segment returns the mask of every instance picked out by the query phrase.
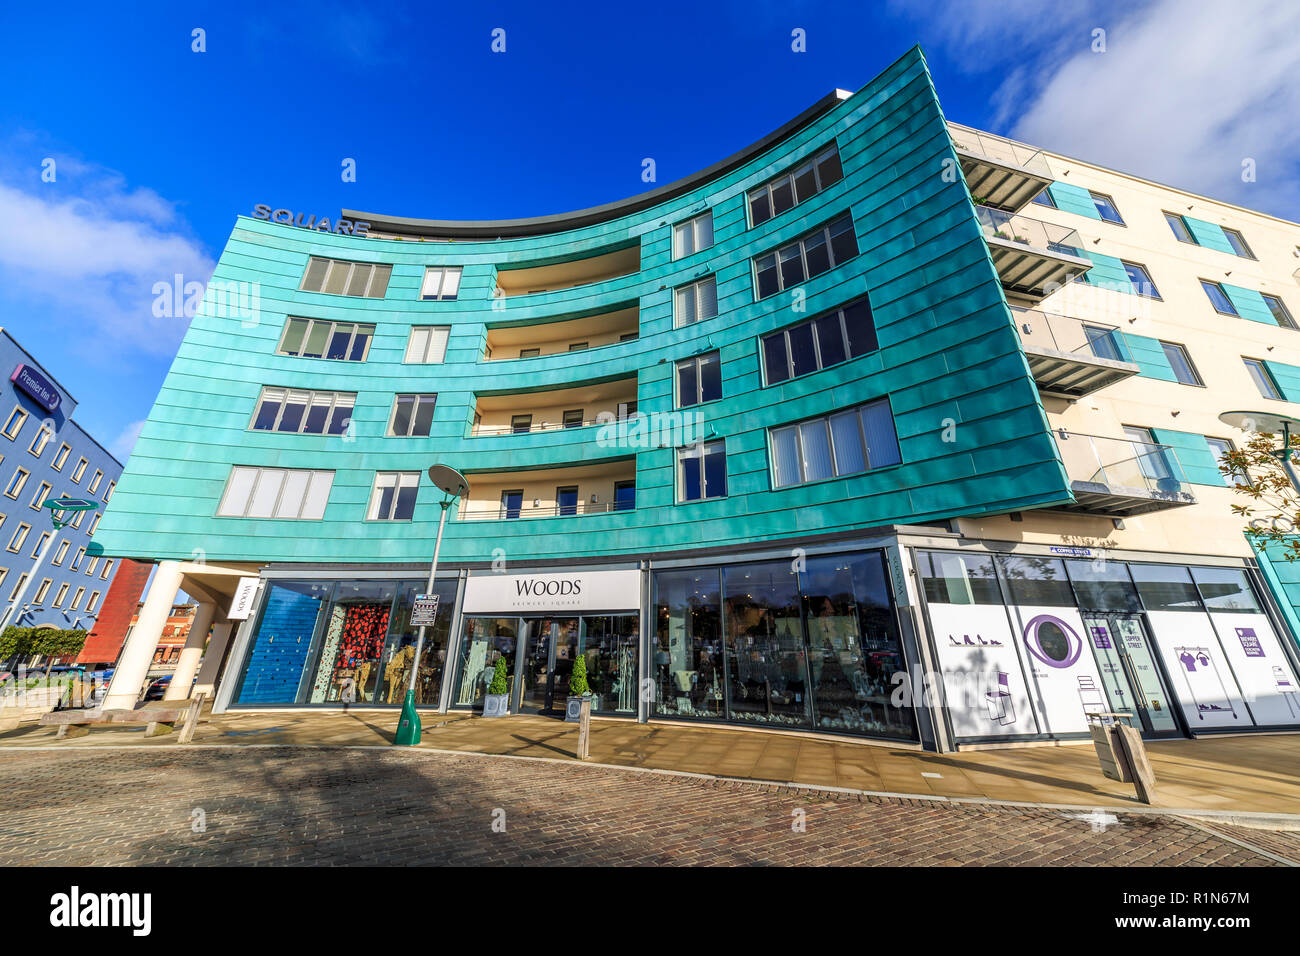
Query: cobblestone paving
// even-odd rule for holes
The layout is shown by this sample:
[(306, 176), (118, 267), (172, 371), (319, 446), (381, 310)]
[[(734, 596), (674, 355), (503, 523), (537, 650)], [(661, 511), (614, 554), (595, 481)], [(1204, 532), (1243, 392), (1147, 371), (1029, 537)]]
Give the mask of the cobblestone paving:
[[(1278, 865), (1268, 858), (1170, 817), (1122, 814), (1101, 833), (1069, 811), (948, 805), (925, 801), (872, 798), (524, 760), (441, 754), (304, 748), (28, 751), (0, 753), (0, 865), (280, 864), (641, 865), (721, 864), (726, 865), (990, 864), (1009, 865)], [(199, 809), (206, 821), (204, 833), (192, 830)], [(504, 817), (505, 832), (494, 832), (493, 822)], [(806, 833), (794, 828), (802, 813)]]

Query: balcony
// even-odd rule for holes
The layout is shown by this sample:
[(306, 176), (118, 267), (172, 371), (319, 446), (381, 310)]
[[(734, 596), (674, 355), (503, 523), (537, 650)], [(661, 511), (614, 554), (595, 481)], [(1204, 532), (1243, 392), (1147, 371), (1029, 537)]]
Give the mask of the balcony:
[(471, 433), (472, 437), (529, 433), (594, 425), (602, 421), (602, 412), (607, 418), (624, 419), (636, 412), (637, 380), (633, 377), (550, 390), (478, 395), (475, 418)]
[(639, 308), (634, 304), (630, 307), (615, 311), (562, 321), (511, 326), (488, 326), (486, 358), (491, 361), (548, 356), (582, 349), (597, 348), (636, 338), (639, 330)]
[(1011, 308), (1033, 378), (1043, 393), (1074, 400), (1137, 374), (1140, 366), (1133, 363), (1119, 330), (1086, 324), (1078, 319), (1031, 309)]
[(1018, 211), (1054, 180), (1045, 156), (1039, 150), (965, 127), (950, 124), (949, 131), (970, 192), (984, 204), (1010, 212)]
[(520, 267), (498, 266), (497, 286), (503, 296), (510, 297), (566, 289), (595, 283), (635, 273), (640, 270), (640, 245), (636, 245), (599, 255), (552, 264)]
[(1004, 287), (1036, 301), (1090, 269), (1092, 263), (1081, 255), (1082, 240), (1076, 230), (985, 206), (976, 206), (976, 213), (990, 250), (995, 267)]
[(1075, 503), (1058, 506), (1058, 510), (1117, 518), (1131, 517), (1196, 503), (1175, 452), (1170, 446), (1138, 441), (1080, 434), (1058, 429), (1056, 439), (1075, 498)]
[(464, 521), (501, 520), (523, 520), (543, 518), (573, 518), (635, 510), (636, 503), (636, 466), (634, 458), (571, 467), (500, 473), (480, 473), (471, 475), (471, 495), (459, 506), (458, 519)]

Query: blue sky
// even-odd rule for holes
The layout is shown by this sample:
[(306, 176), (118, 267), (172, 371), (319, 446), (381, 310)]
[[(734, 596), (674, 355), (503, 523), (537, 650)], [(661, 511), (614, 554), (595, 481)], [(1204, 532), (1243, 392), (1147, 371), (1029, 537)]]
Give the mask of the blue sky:
[[(947, 117), (1294, 220), (1300, 218), (1300, 7), (1291, 0), (1149, 0), (1145, 2), (994, 0), (865, 3), (439, 4), (232, 1), (212, 4), (163, 3), (15, 5), (4, 13), (0, 49), (0, 320), (81, 402), (76, 417), (105, 444), (125, 457), (184, 333), (186, 318), (153, 315), (155, 282), (206, 281), (235, 219), (258, 202), (334, 216), (341, 207), (427, 218), (513, 218), (582, 208), (642, 192), (641, 161), (653, 157), (659, 185), (700, 169), (771, 131), (835, 87), (857, 89), (916, 42), (924, 46)], [(357, 160), (357, 182), (341, 181), (343, 159)], [(1256, 160), (1257, 180), (1241, 182), (1242, 159)], [(806, 53), (791, 50), (794, 29), (806, 31)], [(206, 52), (192, 52), (193, 29), (205, 30)], [(490, 51), (495, 28), (505, 30), (505, 53)], [(40, 178), (47, 159), (54, 159), (55, 181)]]

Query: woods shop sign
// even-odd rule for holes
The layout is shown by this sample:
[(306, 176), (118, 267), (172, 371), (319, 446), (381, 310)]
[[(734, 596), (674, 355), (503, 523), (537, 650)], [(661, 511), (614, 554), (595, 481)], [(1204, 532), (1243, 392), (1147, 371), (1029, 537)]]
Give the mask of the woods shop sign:
[(264, 204), (256, 204), (253, 210), (253, 218), (321, 232), (367, 237), (370, 223), (339, 218), (333, 221), (323, 215), (319, 220), (315, 215), (307, 216), (301, 212), (297, 213), (283, 208), (274, 208)]
[(520, 612), (558, 610), (592, 611), (634, 610), (640, 607), (640, 571), (633, 569), (626, 570), (517, 575), (487, 574), (471, 577), (467, 579), (463, 609), (467, 613)]

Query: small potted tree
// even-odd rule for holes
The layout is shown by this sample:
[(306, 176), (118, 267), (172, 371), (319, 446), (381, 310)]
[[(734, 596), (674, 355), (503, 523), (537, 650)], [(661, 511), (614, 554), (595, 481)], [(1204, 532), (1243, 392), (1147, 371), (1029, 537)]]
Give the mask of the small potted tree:
[(488, 687), (484, 700), (483, 717), (498, 717), (507, 715), (509, 704), (509, 686), (507, 674), (507, 663), (504, 655), (499, 655), (495, 663), (493, 677)]
[[(569, 693), (566, 709), (566, 722), (580, 720), (582, 698), (592, 698), (587, 678), (586, 655), (581, 653), (576, 656), (569, 682)], [(593, 697), (592, 704), (592, 709), (596, 709), (597, 703)]]

